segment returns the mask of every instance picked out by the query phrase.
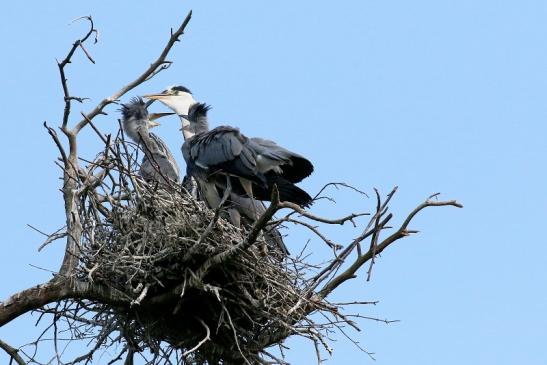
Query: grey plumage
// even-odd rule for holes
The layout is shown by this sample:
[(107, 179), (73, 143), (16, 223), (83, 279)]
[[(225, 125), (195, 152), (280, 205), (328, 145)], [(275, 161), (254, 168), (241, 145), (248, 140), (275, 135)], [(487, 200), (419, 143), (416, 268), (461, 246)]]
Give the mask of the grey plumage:
[[(186, 140), (182, 148), (183, 155), (187, 164), (187, 173), (205, 180), (215, 179), (217, 184), (221, 184), (220, 176), (233, 176), (239, 178), (239, 182), (233, 178), (232, 187), (236, 193), (249, 195), (260, 200), (270, 200), (272, 188), (275, 184), (280, 194), (280, 200), (293, 202), (302, 206), (310, 205), (312, 199), (306, 192), (293, 184), (309, 176), (313, 171), (313, 166), (309, 160), (278, 145), (272, 141), (260, 138), (249, 138), (240, 133), (239, 129), (227, 126), (217, 127), (209, 131), (206, 114), (209, 109), (205, 104), (197, 103), (190, 107), (187, 118), (190, 123), (189, 131), (194, 135)], [(245, 185), (246, 181), (252, 183), (252, 194)]]
[(172, 154), (164, 142), (156, 135), (150, 132), (149, 129), (158, 124), (150, 120), (146, 105), (142, 99), (138, 98), (133, 98), (128, 104), (122, 104), (121, 110), (122, 114), (122, 126), (125, 134), (136, 143), (138, 144), (144, 153), (140, 168), (139, 173), (146, 181), (163, 183), (178, 182), (180, 178), (179, 168)]

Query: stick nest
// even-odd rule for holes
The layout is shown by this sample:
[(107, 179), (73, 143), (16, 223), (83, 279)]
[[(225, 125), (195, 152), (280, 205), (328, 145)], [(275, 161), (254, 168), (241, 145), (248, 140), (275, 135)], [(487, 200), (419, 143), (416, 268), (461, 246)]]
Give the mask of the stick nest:
[[(187, 363), (209, 362), (240, 363), (246, 360), (253, 363), (262, 350), (291, 333), (291, 324), (298, 322), (310, 307), (301, 305), (304, 280), (291, 259), (282, 259), (264, 251), (265, 243), (261, 235), (246, 250), (239, 250), (224, 260), (215, 261), (205, 269), (203, 264), (247, 239), (250, 227), (237, 228), (195, 199), (185, 190), (175, 186), (152, 186), (139, 179), (134, 172), (136, 158), (120, 149), (119, 145), (114, 159), (110, 158), (111, 150), (97, 157), (94, 166), (109, 166), (109, 170), (119, 172), (117, 177), (102, 173), (96, 189), (88, 193), (82, 211), (83, 230), (78, 279), (103, 286), (112, 291), (127, 304), (86, 303), (87, 307), (102, 325), (101, 333), (106, 336), (118, 331), (127, 344), (136, 351), (149, 350), (156, 353), (166, 343), (183, 354)], [(98, 192), (108, 181), (108, 193)]]

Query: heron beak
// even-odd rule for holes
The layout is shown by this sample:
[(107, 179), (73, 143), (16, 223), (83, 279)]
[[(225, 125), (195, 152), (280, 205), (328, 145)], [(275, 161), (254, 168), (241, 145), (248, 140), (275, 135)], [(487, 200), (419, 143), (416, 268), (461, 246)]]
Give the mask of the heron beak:
[(151, 100), (161, 100), (163, 98), (170, 95), (168, 95), (160, 93), (158, 94), (150, 94), (142, 95), (142, 97)]
[(149, 116), (149, 120), (152, 121), (153, 121), (160, 118), (170, 115), (174, 115), (176, 113), (170, 112), (166, 112), (164, 113), (150, 113)]
[(152, 120), (148, 120), (148, 124), (149, 128), (153, 128), (160, 125), (161, 124)]

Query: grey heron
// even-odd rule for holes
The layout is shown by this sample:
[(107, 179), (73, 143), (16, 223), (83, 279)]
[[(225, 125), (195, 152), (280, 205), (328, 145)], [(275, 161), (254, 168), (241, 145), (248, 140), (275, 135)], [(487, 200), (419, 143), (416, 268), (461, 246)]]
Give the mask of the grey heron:
[(133, 98), (129, 103), (123, 104), (120, 110), (122, 114), (122, 127), (126, 135), (132, 140), (140, 146), (144, 153), (140, 168), (139, 173), (147, 182), (157, 182), (163, 184), (178, 183), (180, 174), (178, 166), (175, 159), (166, 145), (158, 136), (148, 130), (160, 124), (152, 120), (171, 113), (161, 113), (153, 115), (149, 114), (144, 101), (140, 98)]
[(204, 181), (210, 181), (214, 180), (216, 184), (223, 184), (227, 179), (219, 179), (219, 176), (230, 176), (235, 177), (231, 188), (239, 195), (244, 195), (261, 200), (270, 200), (273, 186), (277, 186), (279, 193), (280, 200), (292, 202), (305, 207), (313, 201), (309, 194), (295, 185), (313, 172), (313, 165), (309, 160), (278, 145), (273, 141), (260, 138), (249, 138), (244, 135), (236, 128), (228, 126), (222, 126), (209, 130), (207, 114), (210, 107), (202, 103), (196, 103), (190, 91), (184, 87), (178, 86), (167, 89), (164, 93), (145, 95), (147, 99), (158, 100), (173, 110), (181, 118), (185, 140), (182, 149), (187, 165), (187, 173)]
[[(155, 94), (145, 95), (150, 101), (159, 100), (169, 107), (179, 115), (182, 123), (182, 129), (185, 141), (194, 137), (196, 130), (191, 125), (188, 115), (190, 107), (196, 103), (190, 91), (183, 86), (174, 86), (160, 93)], [(248, 224), (252, 224), (260, 216), (265, 212), (266, 208), (262, 202), (242, 195), (231, 192), (229, 201), (230, 205), (228, 209), (231, 223), (239, 227), (242, 217)], [(201, 176), (194, 176), (194, 180), (198, 183), (200, 194), (209, 207), (214, 208), (218, 207), (225, 192), (226, 186), (226, 180), (222, 175), (218, 174), (205, 179)], [(288, 256), (289, 252), (284, 243), (281, 235), (277, 229), (271, 228), (264, 232), (266, 241), (270, 247), (277, 247), (284, 256)], [(206, 112), (201, 116), (203, 124), (207, 125)], [(195, 171), (192, 169), (192, 165), (188, 165), (190, 169), (187, 176), (193, 176)], [(207, 132), (208, 128), (203, 128), (203, 132)], [(193, 113), (196, 118), (200, 116), (197, 114)], [(196, 105), (193, 110), (198, 107)]]

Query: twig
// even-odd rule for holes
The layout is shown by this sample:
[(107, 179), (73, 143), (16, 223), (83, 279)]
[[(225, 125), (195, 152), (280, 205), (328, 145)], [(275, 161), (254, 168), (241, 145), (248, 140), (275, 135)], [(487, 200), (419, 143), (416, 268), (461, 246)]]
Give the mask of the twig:
[(197, 345), (190, 349), (184, 352), (182, 355), (185, 358), (190, 354), (197, 350), (198, 349), (206, 342), (210, 340), (210, 330), (206, 323), (202, 320), (198, 318), (199, 321), (205, 329), (206, 331), (206, 336), (200, 341), (199, 341)]
[(14, 348), (5, 342), (1, 340), (0, 341), (0, 348), (1, 348), (14, 360), (20, 365), (25, 365), (27, 364), (21, 357), (18, 353), (18, 350)]
[(83, 47), (83, 43), (87, 41), (92, 34), (96, 33), (94, 26), (93, 20), (91, 16), (86, 16), (74, 20), (85, 19), (89, 21), (90, 25), (89, 31), (82, 38), (75, 41), (72, 46), (65, 58), (60, 62), (58, 62), (58, 67), (61, 79), (62, 87), (64, 96), (65, 106), (63, 116), (61, 129), (65, 132), (67, 131), (68, 122), (70, 113), (71, 106), (71, 102), (74, 98), (70, 96), (68, 87), (67, 80), (65, 73), (65, 67), (70, 63), (73, 56), (77, 48), (81, 47), (88, 58), (91, 62), (95, 63)]
[(404, 237), (408, 236), (407, 228), (412, 219), (422, 210), (428, 207), (435, 206), (452, 206), (460, 208), (464, 206), (454, 200), (444, 201), (431, 201), (430, 197), (411, 212), (397, 231), (379, 243), (375, 251), (370, 250), (365, 254), (357, 258), (349, 268), (334, 278), (319, 291), (318, 295), (323, 298), (324, 298), (342, 283), (354, 277), (358, 269), (365, 263), (371, 259), (374, 254), (379, 254), (392, 243)]
[(286, 208), (292, 209), (292, 210), (297, 212), (301, 215), (312, 220), (328, 224), (336, 224), (343, 225), (346, 221), (351, 221), (354, 226), (356, 226), (353, 219), (358, 217), (370, 215), (370, 213), (353, 213), (347, 216), (341, 218), (335, 219), (329, 219), (317, 216), (310, 213), (302, 208), (298, 205), (294, 203), (288, 202), (279, 202), (279, 209)]

